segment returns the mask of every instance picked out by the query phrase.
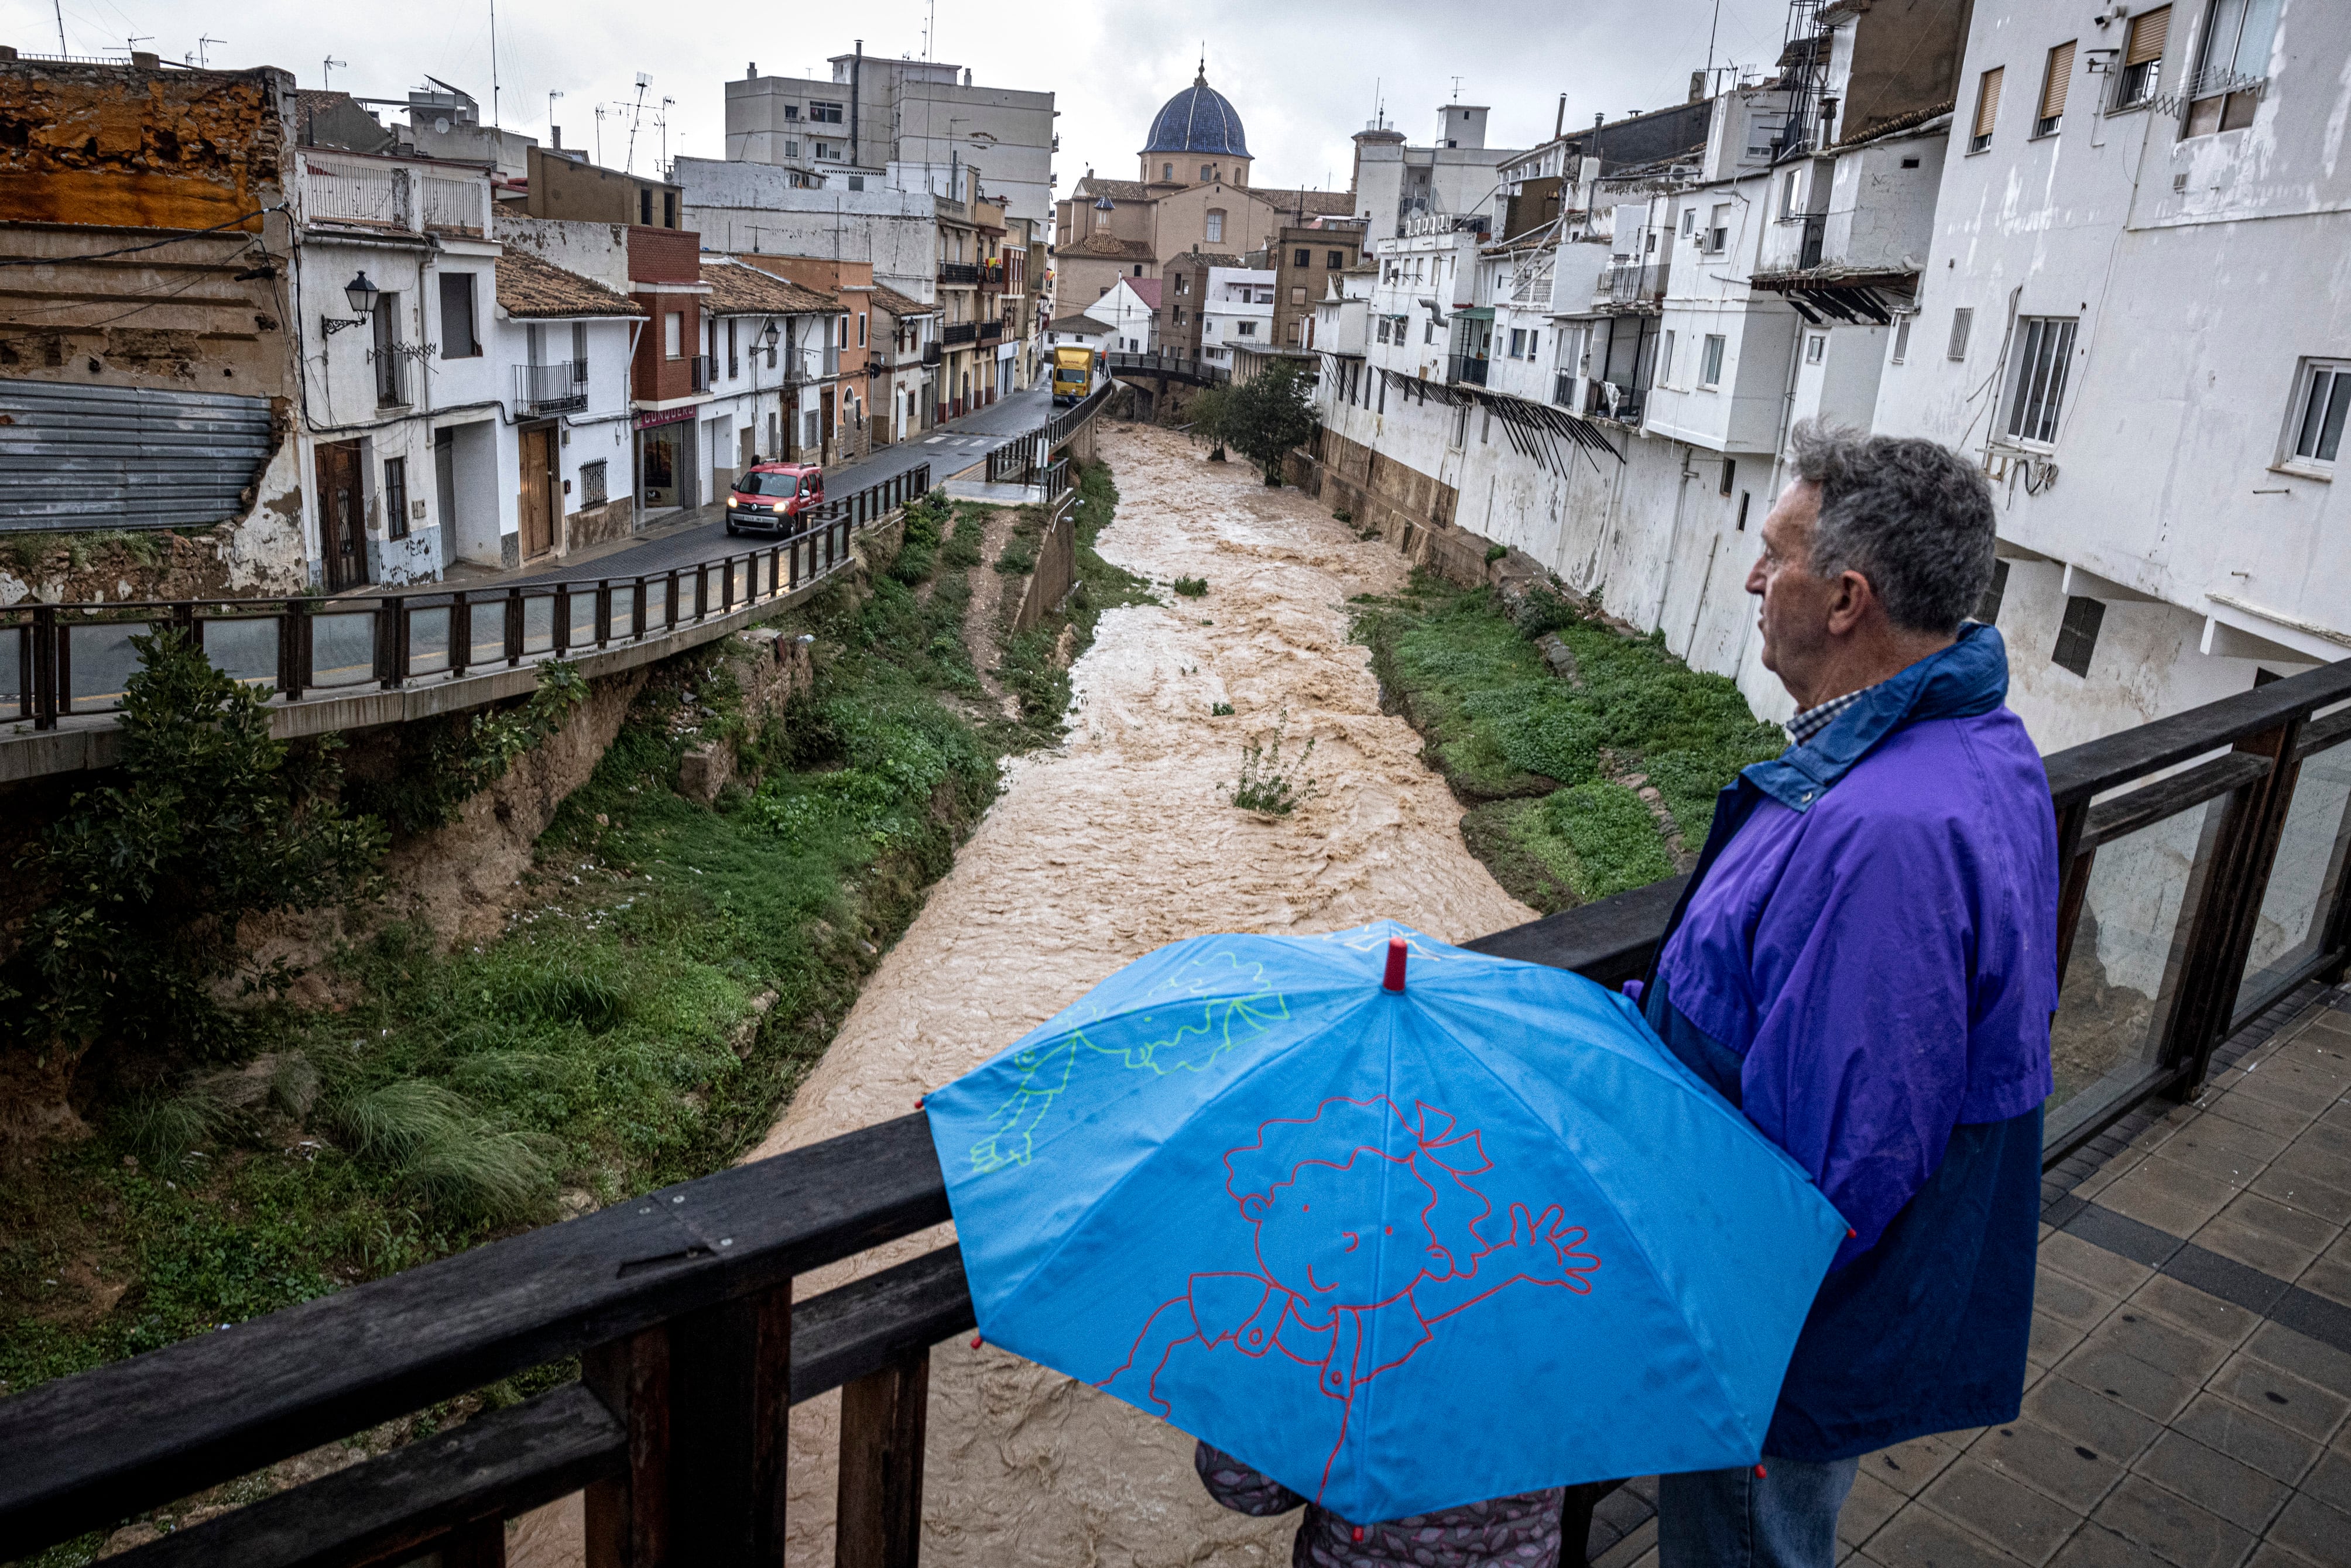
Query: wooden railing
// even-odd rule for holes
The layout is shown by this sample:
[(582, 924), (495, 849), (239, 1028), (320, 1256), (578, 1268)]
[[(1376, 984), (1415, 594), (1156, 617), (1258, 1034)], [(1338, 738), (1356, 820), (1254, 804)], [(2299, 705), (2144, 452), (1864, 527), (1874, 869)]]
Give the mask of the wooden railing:
[(658, 573), (464, 591), (434, 588), (370, 597), (16, 604), (0, 610), (0, 693), (13, 693), (17, 717), (51, 730), (64, 716), (115, 711), (139, 658), (130, 638), (167, 623), (183, 629), (228, 674), (294, 702), (335, 698), (370, 686), (391, 691), (432, 679), (456, 680), (492, 667), (567, 658), (583, 650), (657, 639), (690, 624), (793, 592), (848, 563), (851, 534), (926, 492), (930, 482), (928, 463), (835, 500), (806, 516), (802, 528), (766, 547)]
[[(234, 1563), (244, 1568), (399, 1561), (438, 1550), (444, 1564), (502, 1564), (507, 1517), (584, 1490), (589, 1568), (771, 1564), (779, 1562), (786, 1495), (785, 1409), (828, 1389), (841, 1388), (836, 1563), (913, 1565), (921, 1527), (929, 1347), (974, 1325), (957, 1249), (946, 1245), (811, 1299), (795, 1299), (796, 1277), (948, 1219), (943, 1176), (918, 1113), (672, 1187), (0, 1400), (0, 1544), (25, 1554), (513, 1374), (579, 1356), (580, 1380), (168, 1536), (119, 1558), (127, 1567)], [(2190, 1090), (2224, 1032), (2310, 978), (2341, 972), (2351, 943), (2351, 660), (2052, 756), (2046, 763), (2062, 838), (2068, 1006), (2130, 1007), (2114, 972), (2087, 977), (2074, 933), (2104, 909), (2099, 946), (2137, 908), (2172, 912), (2108, 956), (2161, 948), (2146, 1061), (2117, 1060), (2095, 1085), (2073, 1084), (2052, 1119), (2051, 1159), (2149, 1094)], [(1576, 970), (1610, 986), (1645, 971), (1682, 886), (1677, 878), (1470, 942), (1473, 949)], [(2192, 816), (2194, 854), (2129, 855)], [(1598, 1488), (1571, 1495), (1571, 1532)]]

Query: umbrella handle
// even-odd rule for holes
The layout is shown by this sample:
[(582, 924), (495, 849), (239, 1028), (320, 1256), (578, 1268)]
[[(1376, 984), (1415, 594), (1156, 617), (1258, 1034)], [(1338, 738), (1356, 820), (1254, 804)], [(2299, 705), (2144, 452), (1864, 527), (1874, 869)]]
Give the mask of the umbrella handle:
[(1388, 947), (1383, 988), (1388, 991), (1401, 993), (1405, 988), (1407, 944), (1403, 937), (1391, 937)]

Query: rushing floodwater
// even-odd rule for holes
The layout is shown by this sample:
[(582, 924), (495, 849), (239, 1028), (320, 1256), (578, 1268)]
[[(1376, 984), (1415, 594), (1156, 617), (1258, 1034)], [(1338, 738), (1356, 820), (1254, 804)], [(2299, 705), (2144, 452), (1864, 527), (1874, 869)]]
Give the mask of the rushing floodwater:
[[(1397, 587), (1408, 569), (1385, 545), (1361, 542), (1308, 497), (1264, 488), (1247, 463), (1212, 465), (1181, 438), (1153, 429), (1103, 428), (1103, 451), (1123, 494), (1116, 521), (1099, 542), (1106, 559), (1164, 583), (1180, 575), (1207, 578), (1207, 598), (1110, 612), (1074, 673), (1078, 701), (1067, 746), (1014, 764), (1007, 789), (865, 989), (829, 1051), (755, 1158), (906, 1113), (919, 1096), (994, 1054), (1123, 965), (1169, 941), (1212, 931), (1327, 931), (1391, 915), (1443, 939), (1460, 940), (1533, 918), (1467, 852), (1457, 827), (1460, 810), (1440, 779), (1417, 760), (1419, 738), (1402, 719), (1381, 716), (1365, 650), (1347, 641), (1345, 599)], [(923, 1561), (938, 1568), (1015, 1563), (1251, 1564), (1285, 1562), (1295, 1517), (1254, 1521), (1211, 1505), (1192, 1471), (1190, 1439), (1106, 1396), (1000, 1352), (957, 1340), (933, 1352)], [(792, 1563), (831, 1563), (838, 1397), (831, 1395), (792, 1412), (789, 1515)], [(1311, 736), (1320, 794), (1291, 817), (1270, 822), (1235, 810), (1227, 800), (1245, 739), (1268, 736), (1286, 708), (1290, 756)], [(802, 1298), (943, 1243), (934, 1231), (799, 1281)], [(531, 1521), (517, 1562), (560, 1563), (575, 1527), (555, 1511)]]

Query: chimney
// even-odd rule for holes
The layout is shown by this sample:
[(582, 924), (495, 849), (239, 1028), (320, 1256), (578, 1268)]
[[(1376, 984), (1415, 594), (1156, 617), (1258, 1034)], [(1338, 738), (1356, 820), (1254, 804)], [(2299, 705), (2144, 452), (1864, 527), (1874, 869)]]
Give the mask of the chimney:
[(758, 76), (756, 61), (747, 63), (747, 79), (754, 79)]
[(550, 134), (553, 151), (561, 151), (560, 127), (557, 125), (550, 125)]
[(1691, 72), (1687, 101), (1693, 103), (1703, 101), (1707, 96), (1707, 72), (1702, 68)]

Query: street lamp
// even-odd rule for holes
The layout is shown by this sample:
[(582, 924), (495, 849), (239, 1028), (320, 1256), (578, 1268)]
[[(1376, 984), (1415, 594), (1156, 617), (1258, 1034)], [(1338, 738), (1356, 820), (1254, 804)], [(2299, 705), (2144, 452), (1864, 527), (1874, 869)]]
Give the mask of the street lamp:
[(321, 323), (325, 335), (330, 336), (342, 328), (361, 326), (376, 307), (380, 291), (361, 269), (343, 290), (355, 317), (349, 319), (321, 318)]

